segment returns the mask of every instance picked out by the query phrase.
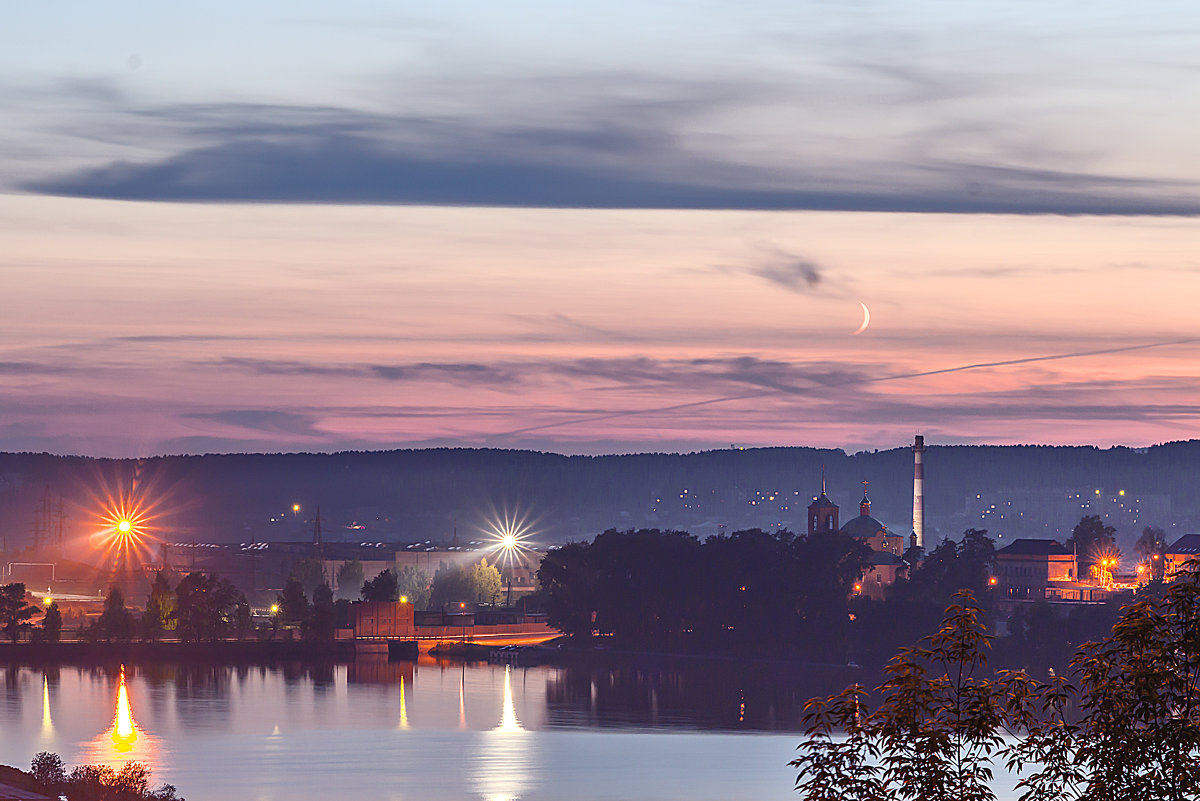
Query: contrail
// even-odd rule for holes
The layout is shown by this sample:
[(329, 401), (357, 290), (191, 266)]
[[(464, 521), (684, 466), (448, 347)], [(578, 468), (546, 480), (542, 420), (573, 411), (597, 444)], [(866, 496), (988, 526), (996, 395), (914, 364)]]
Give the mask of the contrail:
[[(1079, 358), (1157, 348), (1200, 342), (1200, 337), (1175, 340), (1097, 350), (1047, 355), (964, 365), (927, 371), (893, 374), (874, 378), (852, 379), (822, 384), (822, 388), (859, 384), (879, 383), (997, 367), (1031, 363)], [(781, 393), (802, 394), (808, 390), (798, 388), (794, 390), (786, 389), (770, 389), (753, 393), (722, 397), (646, 409), (621, 411), (541, 424), (502, 433), (497, 436), (511, 436), (553, 428), (639, 415), (667, 412), (747, 399), (757, 398)]]

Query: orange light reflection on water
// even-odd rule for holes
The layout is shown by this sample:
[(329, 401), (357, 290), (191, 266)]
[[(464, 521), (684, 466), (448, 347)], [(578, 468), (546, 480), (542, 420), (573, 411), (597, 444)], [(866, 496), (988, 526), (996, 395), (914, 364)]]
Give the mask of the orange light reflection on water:
[(118, 769), (129, 761), (141, 762), (153, 771), (156, 766), (158, 747), (157, 740), (141, 729), (134, 718), (125, 677), (125, 671), (122, 665), (118, 680), (113, 721), (109, 729), (85, 745), (86, 761), (93, 764), (104, 764)]

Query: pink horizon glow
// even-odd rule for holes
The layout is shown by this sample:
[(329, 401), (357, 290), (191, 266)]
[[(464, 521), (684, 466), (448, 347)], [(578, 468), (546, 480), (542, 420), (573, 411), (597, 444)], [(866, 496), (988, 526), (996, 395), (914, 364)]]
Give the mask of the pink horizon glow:
[[(796, 212), (583, 211), (394, 207), (199, 205), (74, 200), (0, 195), (6, 310), (0, 322), (0, 399), (6, 409), (0, 448), (129, 457), (173, 452), (358, 449), (438, 445), (525, 447), (575, 453), (779, 445), (862, 448), (900, 446), (919, 428), (933, 442), (1143, 445), (1198, 436), (1195, 358), (1194, 298), (1200, 297), (1195, 224), (1174, 218), (1019, 217)], [(762, 275), (768, 268), (796, 260), (818, 265), (820, 281), (789, 288)], [(978, 364), (1096, 351), (1104, 353), (908, 378), (898, 376)], [(861, 301), (871, 308), (871, 327), (856, 337)]]

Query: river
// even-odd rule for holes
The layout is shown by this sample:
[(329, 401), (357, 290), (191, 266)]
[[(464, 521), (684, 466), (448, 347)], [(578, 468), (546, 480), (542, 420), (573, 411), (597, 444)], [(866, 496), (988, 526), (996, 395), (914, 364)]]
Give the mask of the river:
[(561, 801), (766, 801), (793, 798), (794, 771), (787, 765), (799, 740), (800, 707), (810, 695), (834, 691), (855, 677), (846, 671), (815, 673), (779, 666), (702, 661), (648, 667), (623, 664), (521, 667), (443, 662), (424, 657), (418, 663), (363, 660), (346, 664), (202, 666), (160, 664), (93, 667), (0, 666), (0, 763), (26, 767), (36, 751), (56, 751), (67, 764), (143, 762), (152, 769), (154, 782), (171, 782), (190, 801), (314, 801), (335, 798), (439, 801), (534, 799)]

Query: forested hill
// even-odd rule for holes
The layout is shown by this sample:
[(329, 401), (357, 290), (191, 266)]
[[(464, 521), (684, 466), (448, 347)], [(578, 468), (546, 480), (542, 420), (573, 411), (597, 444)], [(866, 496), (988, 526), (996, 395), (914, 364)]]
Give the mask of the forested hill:
[[(873, 505), (871, 515), (907, 535), (911, 521), (912, 455), (908, 448), (857, 453), (807, 448), (769, 448), (678, 454), (640, 454), (591, 457), (486, 449), (440, 449), (326, 454), (214, 455), (115, 460), (33, 454), (0, 454), (0, 532), (11, 549), (25, 544), (31, 536), (36, 508), (49, 491), (55, 505), (61, 495), (68, 514), (68, 531), (78, 534), (94, 528), (104, 497), (135, 485), (140, 504), (151, 507), (165, 539), (238, 542), (311, 537), (313, 512), (320, 505), (326, 539), (448, 541), (456, 525), (461, 540), (475, 539), (486, 521), (506, 512), (528, 518), (544, 543), (588, 537), (609, 527), (683, 528), (699, 533), (782, 525), (803, 531), (806, 505), (819, 490), (823, 465), (828, 477), (829, 494), (841, 507), (843, 521), (856, 514), (865, 479)], [(1106, 494), (1122, 488), (1131, 499), (1145, 495), (1169, 496), (1169, 510), (1143, 522), (1177, 532), (1193, 527), (1199, 514), (1195, 487), (1200, 486), (1200, 440), (1141, 449), (1029, 446), (929, 446), (926, 455), (926, 509), (931, 525), (944, 535), (955, 535), (968, 525), (987, 528), (966, 502), (977, 494), (1040, 491), (1054, 495), (1103, 488)], [(1018, 527), (1012, 522), (990, 528)]]

